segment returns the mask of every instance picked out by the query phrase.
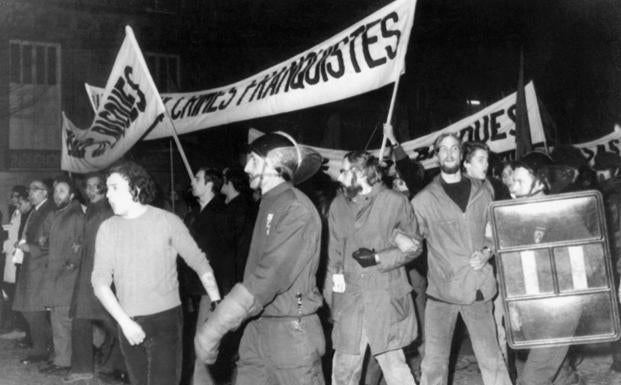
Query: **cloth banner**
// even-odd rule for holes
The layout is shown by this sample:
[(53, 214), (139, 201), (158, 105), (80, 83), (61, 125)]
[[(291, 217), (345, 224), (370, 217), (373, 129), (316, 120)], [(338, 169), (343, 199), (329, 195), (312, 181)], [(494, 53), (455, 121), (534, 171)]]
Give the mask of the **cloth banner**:
[(612, 152), (621, 155), (621, 128), (617, 123), (612, 132), (598, 139), (588, 142), (572, 145), (578, 148), (589, 162), (590, 166), (593, 168), (595, 155), (601, 152)]
[(92, 124), (88, 129), (79, 129), (62, 113), (62, 144), (61, 169), (72, 172), (85, 173), (104, 169), (122, 156), (147, 132), (155, 127), (160, 126), (165, 114), (164, 107), (132, 30), (127, 25), (125, 38), (117, 56)]
[[(409, 141), (401, 143), (402, 147), (410, 157), (422, 163), (425, 169), (430, 169), (439, 166), (433, 152), (433, 142), (440, 133), (447, 132), (457, 133), (465, 141), (481, 141), (487, 143), (492, 152), (501, 153), (514, 150), (516, 146), (515, 137), (516, 103), (516, 92), (508, 96), (476, 113), (442, 129)], [(531, 136), (534, 145), (545, 142), (545, 138), (534, 86), (531, 80), (525, 87), (526, 101), (530, 126)], [(307, 146), (313, 148), (328, 160), (328, 174), (335, 178), (338, 174), (344, 156), (348, 151)], [(249, 142), (262, 135), (260, 131), (253, 129), (249, 129)], [(379, 154), (379, 149), (368, 150), (375, 154)]]
[[(416, 5), (416, 0), (397, 0), (327, 40), (306, 51), (239, 82), (218, 88), (190, 93), (162, 93), (162, 99), (179, 135), (220, 125), (278, 114), (334, 102), (377, 89), (395, 81), (402, 72)], [(86, 84), (86, 89), (93, 108), (98, 107), (103, 94), (103, 89)], [(172, 136), (166, 122), (149, 132), (145, 139), (155, 139)]]

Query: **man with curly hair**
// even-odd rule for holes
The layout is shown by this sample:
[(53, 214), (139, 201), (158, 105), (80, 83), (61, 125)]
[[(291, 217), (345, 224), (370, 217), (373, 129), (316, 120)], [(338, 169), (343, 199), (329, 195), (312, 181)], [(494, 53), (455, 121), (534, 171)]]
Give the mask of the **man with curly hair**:
[[(112, 167), (107, 178), (107, 197), (115, 215), (102, 223), (96, 237), (95, 262), (91, 279), (96, 297), (118, 323), (120, 344), (131, 380), (135, 384), (167, 385), (179, 383), (180, 377), (182, 340), (181, 335), (181, 314), (176, 265), (176, 255), (180, 255), (191, 268), (195, 270), (212, 301), (218, 301), (220, 297), (213, 272), (204, 253), (198, 246), (181, 220), (175, 215), (150, 205), (155, 195), (154, 183), (143, 167), (131, 162), (124, 162)], [(116, 289), (116, 297), (110, 286), (113, 281)]]

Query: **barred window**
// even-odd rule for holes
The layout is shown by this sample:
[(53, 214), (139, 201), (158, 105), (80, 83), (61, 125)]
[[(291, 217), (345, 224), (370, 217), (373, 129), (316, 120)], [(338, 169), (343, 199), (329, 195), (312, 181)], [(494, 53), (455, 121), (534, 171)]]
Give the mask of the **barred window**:
[(10, 41), (10, 82), (20, 84), (39, 84), (56, 85), (59, 77), (59, 59), (60, 48), (58, 44), (21, 41)]

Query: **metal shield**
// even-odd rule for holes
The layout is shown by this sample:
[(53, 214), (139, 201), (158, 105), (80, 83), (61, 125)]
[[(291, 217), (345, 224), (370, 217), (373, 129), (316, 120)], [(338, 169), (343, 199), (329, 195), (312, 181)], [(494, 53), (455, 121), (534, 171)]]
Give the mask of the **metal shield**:
[(495, 247), (500, 291), (503, 301), (508, 344), (515, 349), (612, 341), (618, 339), (620, 335), (617, 293), (616, 293), (602, 197), (596, 190), (534, 198), (530, 198), (493, 202), (490, 207), (490, 216)]

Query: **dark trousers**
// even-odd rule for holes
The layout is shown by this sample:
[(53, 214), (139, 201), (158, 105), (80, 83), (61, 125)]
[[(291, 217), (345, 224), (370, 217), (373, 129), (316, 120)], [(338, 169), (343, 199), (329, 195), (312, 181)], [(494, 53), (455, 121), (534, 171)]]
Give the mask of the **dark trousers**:
[(132, 317), (142, 328), (146, 336), (141, 344), (131, 346), (119, 328), (118, 332), (121, 350), (133, 385), (170, 385), (179, 383), (181, 371), (182, 335), (182, 319), (180, 306), (172, 309), (151, 315)]
[[(72, 361), (71, 365), (73, 373), (94, 373), (94, 355), (93, 340), (94, 320), (86, 319), (73, 318), (72, 327)], [(102, 347), (103, 355), (100, 365), (105, 367), (110, 371), (125, 371), (125, 367), (119, 346), (116, 324), (112, 319), (94, 321), (103, 328), (106, 335), (106, 340)]]
[(26, 311), (22, 313), (28, 324), (30, 330), (32, 342), (32, 347), (30, 355), (47, 355), (48, 351), (47, 349), (52, 337), (51, 328), (47, 313), (46, 311)]

